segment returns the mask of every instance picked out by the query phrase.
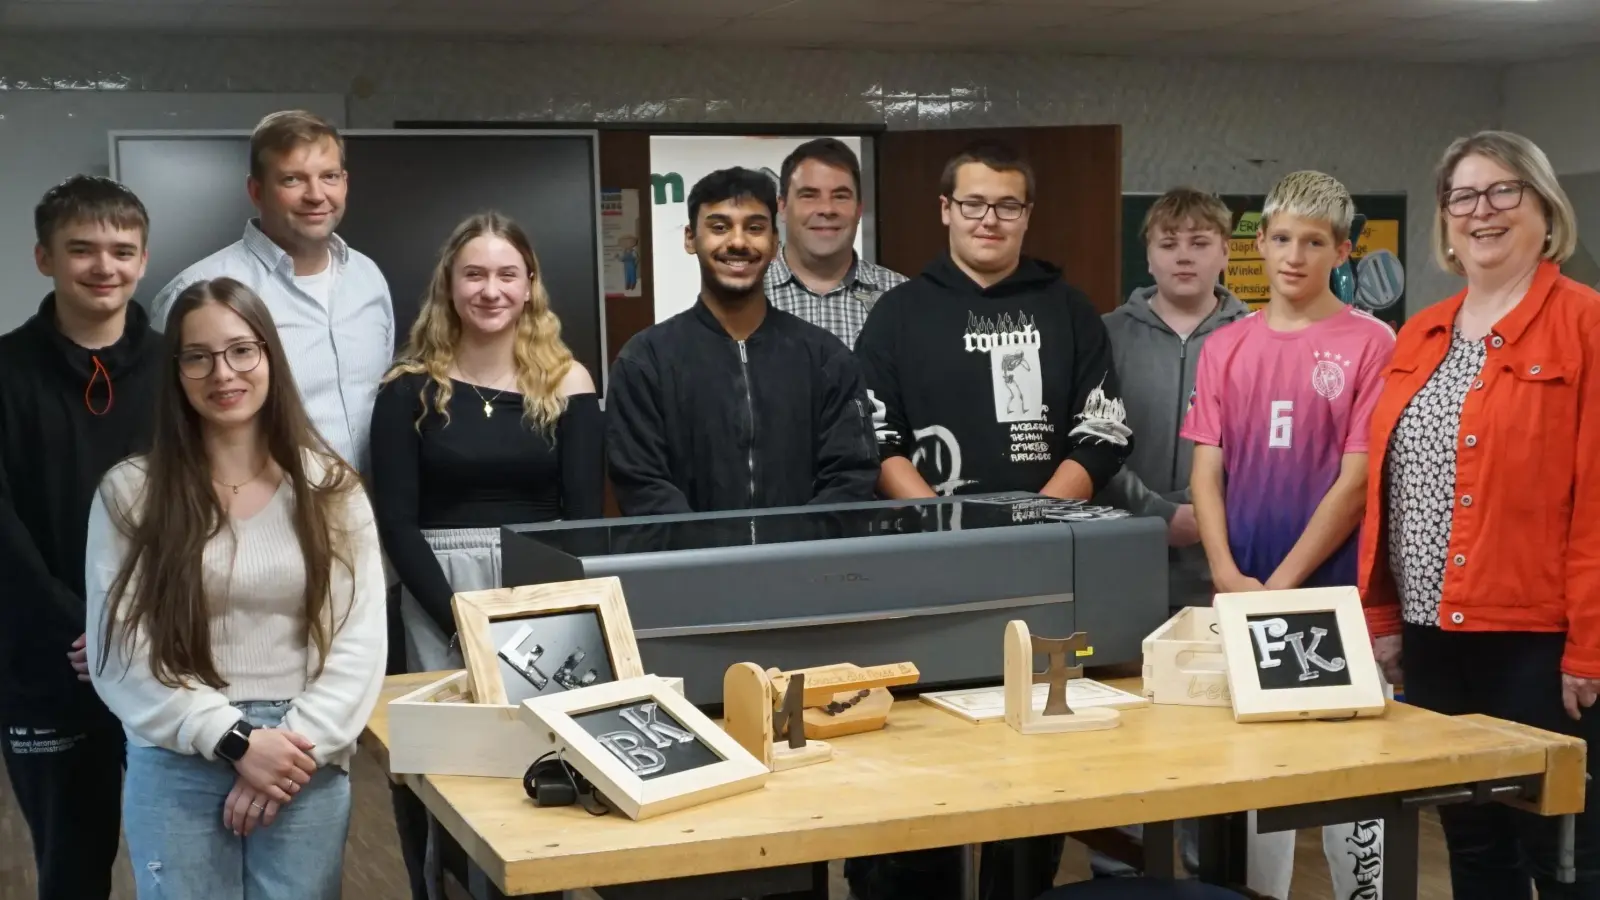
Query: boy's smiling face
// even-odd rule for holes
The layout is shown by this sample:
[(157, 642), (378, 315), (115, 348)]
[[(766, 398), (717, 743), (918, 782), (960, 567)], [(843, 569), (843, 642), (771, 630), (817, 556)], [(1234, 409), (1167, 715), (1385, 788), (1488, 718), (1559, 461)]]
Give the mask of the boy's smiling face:
[(1348, 259), (1351, 248), (1350, 240), (1336, 241), (1331, 223), (1280, 212), (1273, 216), (1257, 234), (1257, 244), (1262, 256), (1272, 295), (1298, 305), (1312, 301), (1328, 292), (1332, 270)]

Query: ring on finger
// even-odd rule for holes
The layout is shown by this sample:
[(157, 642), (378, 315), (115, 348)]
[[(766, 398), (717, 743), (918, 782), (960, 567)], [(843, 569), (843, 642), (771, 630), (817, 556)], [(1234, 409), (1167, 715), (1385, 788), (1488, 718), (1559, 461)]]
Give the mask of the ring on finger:
[(260, 811), (265, 811), (265, 807), (259, 803), (253, 802), (249, 805), (254, 809)]

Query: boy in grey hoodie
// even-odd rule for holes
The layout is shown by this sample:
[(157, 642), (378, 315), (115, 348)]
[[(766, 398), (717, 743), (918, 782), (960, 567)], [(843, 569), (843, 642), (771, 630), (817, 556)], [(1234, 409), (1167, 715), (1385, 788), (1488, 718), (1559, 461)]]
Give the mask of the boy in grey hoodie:
[(1182, 186), (1167, 192), (1148, 210), (1141, 232), (1155, 286), (1135, 289), (1124, 304), (1104, 316), (1130, 426), (1137, 439), (1129, 459), (1096, 500), (1142, 515), (1160, 515), (1167, 523), (1170, 549), (1169, 604), (1174, 609), (1189, 605), (1210, 605), (1213, 591), (1204, 550), (1200, 545), (1188, 488), (1193, 443), (1179, 438), (1179, 431), (1192, 397), (1201, 344), (1214, 331), (1249, 314), (1251, 310), (1218, 281), (1228, 259), (1227, 239), (1232, 230), (1232, 212), (1214, 195)]
[[(1216, 196), (1182, 186), (1167, 192), (1149, 209), (1141, 229), (1155, 286), (1135, 289), (1122, 306), (1104, 316), (1129, 425), (1136, 439), (1125, 465), (1096, 497), (1096, 502), (1118, 506), (1140, 516), (1161, 516), (1168, 524), (1169, 560), (1169, 608), (1211, 604), (1214, 591), (1188, 491), (1193, 443), (1178, 436), (1192, 397), (1201, 345), (1210, 334), (1250, 313), (1250, 309), (1218, 281), (1228, 259), (1227, 240), (1232, 231), (1232, 213)], [(1090, 865), (1097, 878), (1136, 875), (1135, 869), (1095, 852)], [(1191, 820), (1179, 824), (1185, 862), (1192, 871), (1197, 865), (1196, 830)], [(1142, 830), (1137, 826), (1123, 830), (1136, 838)]]

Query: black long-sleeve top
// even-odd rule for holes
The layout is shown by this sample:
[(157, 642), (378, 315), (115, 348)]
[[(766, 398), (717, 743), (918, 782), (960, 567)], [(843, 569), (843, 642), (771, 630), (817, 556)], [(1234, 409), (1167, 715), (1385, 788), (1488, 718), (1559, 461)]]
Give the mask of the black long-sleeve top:
[(611, 481), (623, 515), (632, 516), (871, 500), (880, 467), (860, 367), (848, 349), (829, 332), (773, 307), (761, 323), (745, 342), (733, 339), (702, 301), (693, 306), (629, 339), (613, 365), (607, 403), (607, 451)]
[[(402, 583), (447, 634), (454, 632), (451, 598), (454, 591), (422, 533), (424, 529), (477, 528), (546, 521), (598, 518), (604, 514), (604, 420), (595, 393), (572, 394), (554, 429), (554, 441), (523, 419), (523, 395), (477, 388), (462, 381), (453, 381), (449, 423), (433, 409), (433, 385), (429, 376), (407, 374), (384, 385), (377, 395), (371, 423), (372, 497), (383, 546)], [(423, 392), (429, 408), (418, 427)], [(485, 416), (485, 398), (494, 412)]]

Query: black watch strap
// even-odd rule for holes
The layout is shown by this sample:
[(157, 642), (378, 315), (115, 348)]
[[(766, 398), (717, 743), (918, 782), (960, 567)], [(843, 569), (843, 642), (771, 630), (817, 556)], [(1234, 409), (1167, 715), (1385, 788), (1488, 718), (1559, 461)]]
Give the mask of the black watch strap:
[(246, 719), (241, 718), (220, 739), (215, 749), (215, 755), (231, 763), (238, 763), (248, 750), (250, 734), (253, 730), (253, 726)]

